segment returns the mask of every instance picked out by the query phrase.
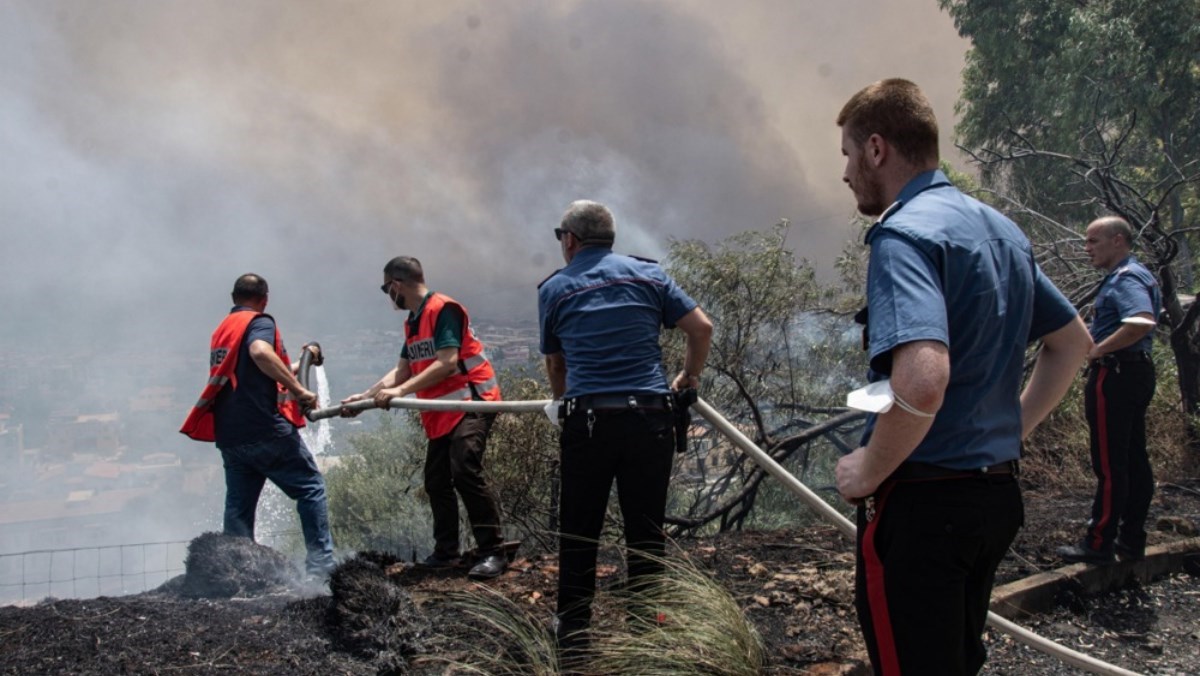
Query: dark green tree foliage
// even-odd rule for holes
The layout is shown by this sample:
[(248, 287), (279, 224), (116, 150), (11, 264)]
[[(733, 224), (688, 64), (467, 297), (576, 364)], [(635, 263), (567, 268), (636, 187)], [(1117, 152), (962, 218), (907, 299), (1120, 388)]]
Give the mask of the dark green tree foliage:
[[(505, 521), (506, 536), (529, 543), (528, 551), (551, 551), (556, 547), (559, 449), (559, 432), (542, 413), (506, 413), (498, 416), (491, 433), (485, 459), (485, 467), (489, 482), (497, 494)], [(518, 372), (509, 370), (499, 374), (503, 398), (511, 401), (551, 399), (544, 368), (533, 368)]]
[[(1100, 211), (1123, 207), (1133, 214), (1135, 227), (1182, 231), (1190, 218), (1184, 207), (1195, 186), (1179, 180), (1196, 174), (1186, 166), (1200, 155), (1200, 1), (1190, 0), (938, 0), (954, 19), (961, 35), (973, 41), (964, 72), (958, 132), (961, 143), (982, 158), (985, 186), (999, 190), (1021, 206), (1059, 223), (1085, 224)], [(1021, 222), (1036, 233), (1047, 221), (1025, 217)], [(1060, 240), (1064, 234), (1053, 226), (1038, 239)], [(1105, 185), (1105, 175), (1117, 179), (1116, 185)], [(1021, 159), (1019, 164), (999, 160)]]
[[(1143, 171), (1152, 175), (1196, 157), (1200, 142), (1200, 1), (1188, 0), (939, 0), (940, 6), (951, 14), (961, 35), (972, 41), (963, 78), (958, 135), (965, 146), (1000, 151), (1032, 147), (1075, 156), (1089, 156), (1100, 151), (1107, 137), (1130, 129), (1122, 160), (1132, 177)], [(1034, 167), (1022, 166), (1020, 172), (1007, 172), (1011, 193), (1031, 206), (1051, 213), (1072, 214), (1059, 208), (1092, 197), (1069, 189), (1052, 157)]]

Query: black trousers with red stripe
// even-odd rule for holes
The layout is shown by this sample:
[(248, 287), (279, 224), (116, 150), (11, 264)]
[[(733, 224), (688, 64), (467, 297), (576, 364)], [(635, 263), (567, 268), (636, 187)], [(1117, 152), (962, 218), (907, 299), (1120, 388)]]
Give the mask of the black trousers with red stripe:
[(1090, 446), (1092, 465), (1097, 481), (1091, 520), (1083, 545), (1097, 551), (1112, 552), (1116, 538), (1125, 546), (1135, 550), (1144, 549), (1146, 541), (1145, 523), (1154, 489), (1154, 482), (1146, 446), (1145, 415), (1156, 388), (1156, 377), (1153, 363), (1146, 361), (1107, 366), (1096, 365), (1090, 370), (1085, 393), (1085, 411), (1090, 430)]
[(976, 674), (985, 662), (987, 652), (981, 640), (997, 567), (1023, 522), (1024, 514), (1019, 484), (1012, 474), (995, 474), (958, 478), (884, 483), (873, 500), (873, 518), (868, 520), (869, 507), (859, 506), (857, 520), (856, 609), (876, 676), (923, 675), (955, 676)]

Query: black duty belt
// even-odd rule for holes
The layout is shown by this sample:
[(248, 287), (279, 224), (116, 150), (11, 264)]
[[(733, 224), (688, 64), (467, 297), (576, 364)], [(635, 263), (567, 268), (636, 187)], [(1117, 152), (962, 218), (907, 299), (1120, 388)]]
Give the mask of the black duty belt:
[(579, 411), (609, 412), (643, 410), (654, 411), (665, 411), (672, 410), (671, 395), (667, 394), (600, 394), (596, 395), (585, 395), (565, 400), (563, 404), (563, 415), (567, 416)]
[(1147, 363), (1151, 361), (1150, 354), (1145, 351), (1122, 350), (1110, 353), (1101, 357), (1098, 361), (1102, 362), (1106, 359), (1114, 360), (1121, 363), (1138, 362), (1142, 362)]
[(1010, 474), (1016, 476), (1019, 472), (1019, 463), (1016, 459), (982, 467), (967, 469), (948, 468), (926, 463), (916, 462), (905, 462), (891, 475), (891, 479), (897, 481), (914, 481), (978, 477), (992, 475), (1003, 475)]

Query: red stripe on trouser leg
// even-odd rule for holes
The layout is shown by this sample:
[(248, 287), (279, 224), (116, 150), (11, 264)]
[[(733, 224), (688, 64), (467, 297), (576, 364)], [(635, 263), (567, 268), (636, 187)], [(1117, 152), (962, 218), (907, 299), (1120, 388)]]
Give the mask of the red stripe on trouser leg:
[(878, 676), (897, 676), (901, 673), (889, 614), (885, 589), (884, 568), (876, 549), (874, 541), (876, 528), (881, 519), (888, 490), (880, 491), (874, 517), (868, 524), (864, 533), (862, 546), (865, 568), (865, 582), (872, 626), (874, 631), (876, 646), (882, 671)]
[(1104, 477), (1101, 501), (1102, 509), (1099, 521), (1093, 525), (1091, 549), (1100, 550), (1103, 546), (1103, 538), (1102, 534), (1111, 517), (1113, 500), (1112, 487), (1113, 476), (1109, 451), (1109, 438), (1107, 426), (1107, 407), (1103, 389), (1104, 380), (1108, 372), (1108, 367), (1101, 367), (1097, 377), (1095, 386), (1097, 430), (1100, 469)]

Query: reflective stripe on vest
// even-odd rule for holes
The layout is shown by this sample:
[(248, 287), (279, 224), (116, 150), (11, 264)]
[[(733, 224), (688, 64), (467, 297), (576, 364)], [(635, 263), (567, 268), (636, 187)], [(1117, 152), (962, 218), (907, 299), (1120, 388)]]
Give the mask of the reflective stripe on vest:
[(489, 361), (481, 354), (466, 358), (462, 362), (468, 371), (477, 367)]
[[(428, 398), (432, 400), (453, 401), (467, 401), (472, 399), (472, 391), (469, 385), (458, 390), (454, 391), (435, 397)], [(476, 389), (482, 392), (497, 388), (496, 379), (492, 378), (482, 383), (475, 383)]]

